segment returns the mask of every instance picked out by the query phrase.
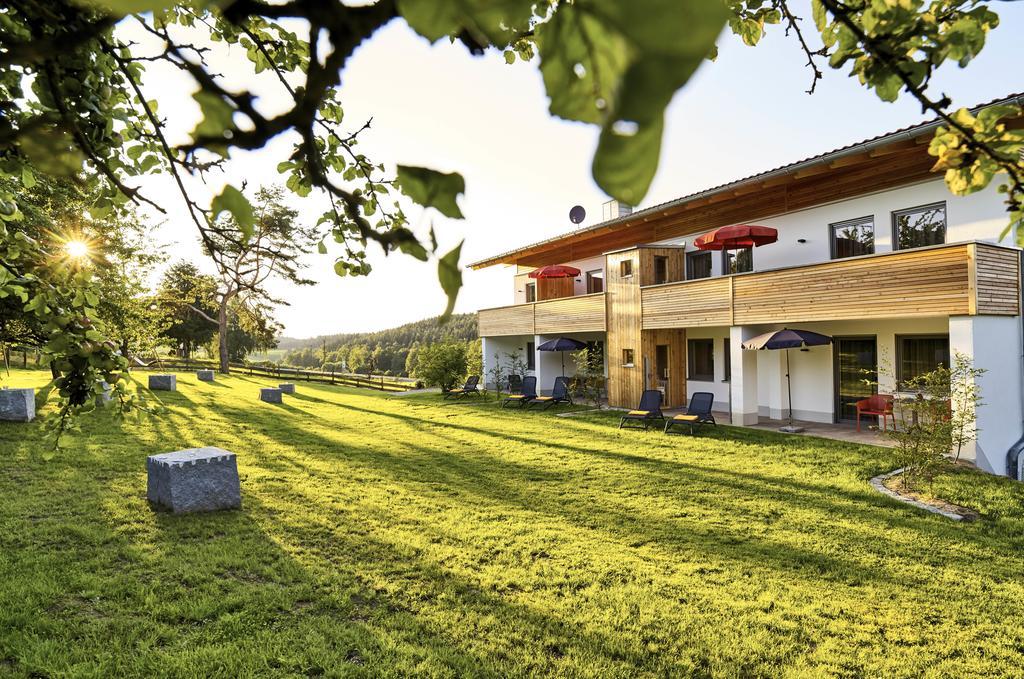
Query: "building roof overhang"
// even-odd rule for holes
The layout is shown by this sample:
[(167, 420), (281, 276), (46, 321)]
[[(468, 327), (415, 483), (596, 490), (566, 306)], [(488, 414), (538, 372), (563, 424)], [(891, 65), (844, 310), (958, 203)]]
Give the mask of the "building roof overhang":
[[(540, 266), (590, 257), (640, 244), (701, 233), (721, 226), (760, 219), (870, 193), (938, 178), (932, 171), (935, 159), (927, 153), (927, 146), (941, 120), (932, 120), (891, 132), (774, 169), (695, 193), (475, 262), (468, 266), (475, 269), (501, 264)], [(973, 107), (972, 111), (998, 104), (1014, 104), (1024, 107), (1024, 92)], [(1017, 118), (1015, 126), (1024, 125), (1024, 119)]]

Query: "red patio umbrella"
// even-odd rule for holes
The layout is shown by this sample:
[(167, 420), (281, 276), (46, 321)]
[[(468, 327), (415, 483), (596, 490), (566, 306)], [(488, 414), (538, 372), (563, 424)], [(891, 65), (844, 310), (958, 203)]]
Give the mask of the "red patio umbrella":
[(528, 277), (536, 279), (543, 278), (572, 278), (580, 275), (581, 271), (573, 267), (562, 265), (549, 265), (537, 269), (529, 273)]
[(701, 250), (727, 250), (740, 249), (768, 244), (777, 241), (778, 235), (776, 228), (754, 225), (734, 225), (719, 228), (694, 240), (694, 246)]

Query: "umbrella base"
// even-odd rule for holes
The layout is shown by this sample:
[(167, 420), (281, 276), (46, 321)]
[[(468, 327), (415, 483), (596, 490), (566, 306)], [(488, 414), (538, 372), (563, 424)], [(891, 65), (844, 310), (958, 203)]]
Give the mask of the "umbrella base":
[(779, 428), (779, 432), (790, 433), (803, 433), (806, 429), (803, 427), (792, 425), (786, 425)]

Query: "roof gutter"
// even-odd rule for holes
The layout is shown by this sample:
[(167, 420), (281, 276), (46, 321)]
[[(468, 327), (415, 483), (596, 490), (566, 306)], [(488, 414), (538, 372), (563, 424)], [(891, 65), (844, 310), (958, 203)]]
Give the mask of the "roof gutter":
[[(470, 268), (476, 269), (497, 264), (509, 257), (568, 238), (629, 223), (659, 211), (677, 207), (689, 202), (712, 196), (756, 182), (765, 181), (776, 177), (829, 163), (842, 158), (874, 149), (897, 142), (912, 139), (933, 131), (943, 124), (943, 120), (937, 119), (910, 128), (808, 159), (682, 197), (597, 224), (513, 250), (469, 264)], [(972, 113), (992, 106), (1013, 103), (1024, 108), (1024, 94), (1019, 94), (971, 108)]]

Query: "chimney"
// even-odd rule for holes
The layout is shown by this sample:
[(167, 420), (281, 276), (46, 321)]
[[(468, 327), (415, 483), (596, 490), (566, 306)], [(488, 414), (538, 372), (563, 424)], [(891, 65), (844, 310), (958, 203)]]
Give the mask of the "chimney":
[(628, 215), (632, 213), (632, 206), (620, 202), (616, 200), (611, 200), (603, 203), (603, 221), (607, 221), (619, 218)]

